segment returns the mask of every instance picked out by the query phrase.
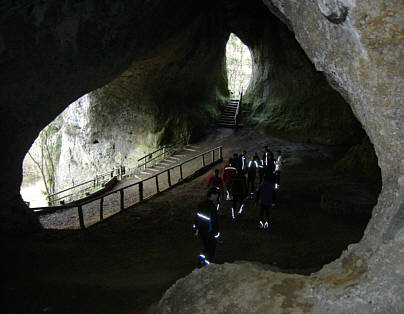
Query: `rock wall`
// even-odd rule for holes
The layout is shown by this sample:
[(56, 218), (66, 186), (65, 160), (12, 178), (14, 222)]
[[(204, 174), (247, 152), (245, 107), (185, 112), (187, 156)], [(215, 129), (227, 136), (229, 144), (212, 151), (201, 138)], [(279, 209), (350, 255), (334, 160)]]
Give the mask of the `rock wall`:
[(351, 245), (341, 257), (318, 272), (306, 277), (282, 274), (263, 268), (259, 269), (248, 263), (244, 265), (214, 265), (195, 271), (169, 289), (156, 308), (154, 312), (169, 313), (187, 311), (199, 312), (219, 309), (223, 312), (238, 312), (305, 313), (402, 313), (404, 309), (404, 274), (403, 270), (404, 250), (404, 196), (403, 131), (402, 96), (399, 92), (403, 85), (403, 43), (402, 4), (398, 1), (311, 0), (306, 1), (263, 0), (267, 7), (294, 32), (297, 40), (318, 71), (323, 71), (329, 82), (343, 96), (366, 131), (375, 148), (382, 174), (383, 188), (363, 238), (358, 244)]
[(301, 141), (329, 144), (336, 144), (359, 143), (364, 134), (360, 125), (349, 106), (339, 93), (331, 87), (322, 73), (317, 71), (295, 39), (293, 33), (274, 15), (267, 8), (260, 0), (255, 0), (248, 3), (239, 2), (239, 6), (234, 10), (230, 23), (231, 30), (237, 34), (251, 50), (253, 60), (253, 69), (250, 84), (243, 98), (244, 107), (249, 111), (248, 123), (260, 127), (285, 137)]
[[(220, 11), (214, 3), (203, 3), (196, 12), (191, 2), (183, 1), (169, 3), (165, 1), (153, 1), (146, 4), (142, 1), (117, 0), (112, 3), (102, 3), (90, 0), (80, 1), (58, 1), (36, 2), (22, 0), (18, 1), (3, 1), (0, 22), (0, 62), (2, 69), (0, 74), (1, 128), (6, 147), (0, 164), (2, 168), (3, 208), (0, 212), (2, 230), (26, 231), (39, 226), (24, 206), (19, 193), (23, 158), (39, 132), (70, 104), (81, 96), (110, 82), (135, 63), (141, 66), (159, 58), (160, 52), (175, 51), (187, 30), (193, 31), (187, 37), (200, 36), (206, 51), (212, 47), (212, 55), (220, 49), (221, 43), (214, 44), (214, 39), (227, 36), (221, 27), (215, 27), (212, 34), (211, 22), (220, 23)], [(159, 62), (156, 75), (169, 68), (166, 79), (161, 81), (159, 86), (148, 86), (150, 95), (162, 98), (170, 95), (168, 87), (182, 86), (173, 92), (184, 92), (181, 105), (193, 105), (195, 100), (186, 97), (199, 95), (212, 87), (214, 74), (222, 70), (217, 68), (203, 72), (199, 82), (190, 79), (179, 70), (184, 66), (202, 68), (204, 60), (200, 60), (190, 40), (184, 47), (189, 58), (182, 64)], [(171, 124), (183, 126), (183, 120), (172, 114)], [(217, 110), (215, 103), (210, 102), (209, 111), (212, 118)], [(199, 101), (216, 98), (210, 93)], [(214, 61), (221, 65), (223, 57)], [(166, 135), (166, 141), (176, 137)], [(157, 88), (162, 88), (164, 92), (156, 92)], [(223, 72), (220, 80), (223, 88)], [(154, 112), (159, 118), (162, 112)], [(159, 103), (156, 98), (152, 103)], [(170, 96), (171, 105), (174, 101)]]
[(157, 145), (157, 135), (152, 132), (155, 122), (153, 115), (138, 111), (134, 112), (128, 104), (124, 102), (115, 103), (98, 97), (102, 90), (98, 90), (85, 95), (70, 105), (59, 117), (61, 127), (59, 132), (61, 136), (61, 154), (56, 169), (56, 191), (94, 178), (96, 174), (104, 173), (122, 165), (129, 167), (136, 167), (138, 158), (154, 149)]
[(185, 30), (159, 50), (157, 56), (136, 62), (109, 84), (88, 94), (69, 106), (63, 114), (63, 135), (62, 152), (57, 172), (58, 189), (91, 179), (98, 173), (103, 173), (121, 165), (131, 168), (135, 168), (138, 159), (163, 144), (184, 144), (207, 133), (219, 115), (220, 109), (228, 97), (227, 82), (224, 67), (224, 46), (228, 35), (220, 24), (220, 20), (215, 15), (199, 17)]
[[(401, 88), (403, 84), (403, 38), (402, 5), (400, 1), (310, 0), (306, 1), (262, 0), (268, 9), (286, 24), (318, 71), (323, 71), (329, 82), (347, 101), (374, 145), (382, 173), (383, 188), (363, 239), (360, 243), (353, 245), (337, 260), (311, 276), (286, 275), (268, 270), (251, 271), (252, 265), (241, 265), (236, 270), (240, 275), (236, 281), (232, 265), (215, 266), (196, 271), (170, 289), (157, 310), (163, 312), (179, 312), (192, 306), (180, 302), (184, 286), (200, 273), (210, 281), (201, 281), (197, 292), (191, 289), (184, 292), (190, 295), (201, 296), (206, 302), (200, 304), (208, 309), (246, 309), (251, 312), (260, 312), (259, 304), (250, 300), (265, 300), (266, 309), (274, 313), (288, 312), (339, 313), (403, 313), (404, 208), (403, 120)], [(110, 82), (135, 62), (150, 60), (159, 55), (158, 51), (177, 38), (201, 16), (227, 17), (220, 2), (209, 1), (198, 3), (198, 10), (194, 9), (195, 1), (154, 1), (120, 0), (109, 2), (68, 0), (43, 2), (4, 0), (2, 4), (2, 14), (0, 18), (0, 71), (1, 129), (4, 146), (1, 163), (3, 189), (0, 216), (1, 230), (27, 231), (38, 226), (24, 207), (19, 194), (22, 161), (26, 152), (40, 131), (70, 103), (79, 97)], [(188, 77), (184, 77), (184, 85), (191, 90), (196, 86), (186, 84)], [(241, 291), (256, 291), (256, 298), (250, 294)], [(197, 298), (187, 297), (185, 301), (196, 302)], [(239, 299), (233, 299), (234, 292), (239, 292)], [(169, 104), (164, 109), (171, 112)], [(162, 79), (159, 86), (165, 87)], [(188, 54), (196, 53), (191, 49)]]

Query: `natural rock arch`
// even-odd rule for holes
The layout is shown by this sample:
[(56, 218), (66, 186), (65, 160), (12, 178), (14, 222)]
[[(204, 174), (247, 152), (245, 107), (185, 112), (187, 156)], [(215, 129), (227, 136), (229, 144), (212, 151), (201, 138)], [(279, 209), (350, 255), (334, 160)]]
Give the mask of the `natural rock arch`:
[[(298, 42), (319, 71), (324, 72), (332, 86), (341, 93), (366, 131), (375, 147), (382, 173), (383, 188), (364, 237), (360, 243), (352, 246), (341, 258), (310, 277), (306, 277), (267, 272), (268, 280), (264, 282), (265, 292), (257, 298), (274, 311), (289, 310), (320, 312), (330, 311), (339, 312), (403, 312), (403, 288), (404, 198), (402, 110), (402, 97), (399, 92), (403, 84), (401, 59), (403, 59), (402, 34), (398, 1), (385, 2), (341, 0), (292, 2), (279, 0), (263, 0), (267, 7), (293, 31)], [(2, 228), (26, 230), (35, 224), (23, 214), (24, 208), (18, 191), (21, 180), (21, 164), (25, 154), (38, 132), (58, 114), (66, 105), (87, 92), (103, 85), (125, 70), (135, 60), (153, 56), (159, 48), (183, 28), (188, 26), (197, 16), (205, 14), (217, 16), (224, 10), (220, 3), (201, 3), (197, 13), (189, 1), (177, 1), (175, 5), (162, 1), (155, 1), (144, 6), (142, 1), (116, 1), (112, 4), (101, 4), (88, 0), (32, 4), (26, 1), (7, 1), (3, 4), (0, 33), (0, 61), (2, 65), (0, 98), (2, 102), (1, 131), (5, 145), (2, 160), (2, 180), (3, 194), (1, 216)], [(230, 282), (234, 267), (241, 274), (247, 274), (253, 279), (263, 275), (263, 270), (249, 265), (224, 265), (202, 270), (212, 275), (219, 269), (218, 276), (233, 289), (249, 288), (248, 282)], [(202, 272), (198, 270), (169, 290), (161, 305), (161, 310), (168, 312), (173, 304), (198, 311), (197, 305), (173, 303), (179, 287)], [(222, 308), (258, 309), (247, 299), (240, 299), (234, 304), (222, 304)], [(224, 295), (217, 294), (209, 303), (202, 303), (203, 311), (216, 310)], [(194, 298), (202, 291), (209, 292), (204, 288), (194, 292)], [(141, 35), (146, 32), (150, 35), (147, 41)]]
[[(364, 237), (360, 243), (352, 246), (336, 261), (326, 266), (319, 272), (308, 277), (275, 273), (251, 264), (241, 265), (222, 265), (194, 271), (191, 275), (177, 282), (166, 294), (161, 301), (158, 308), (161, 312), (170, 313), (173, 308), (191, 312), (210, 311), (259, 312), (269, 310), (274, 313), (287, 312), (306, 312), (323, 313), (328, 311), (341, 313), (352, 312), (386, 312), (397, 313), (403, 311), (404, 300), (401, 293), (404, 281), (402, 271), (404, 223), (403, 188), (404, 183), (402, 158), (403, 154), (402, 109), (402, 99), (399, 92), (403, 82), (401, 73), (403, 66), (393, 61), (404, 55), (400, 38), (403, 31), (396, 8), (397, 3), (345, 1), (316, 1), (294, 2), (265, 0), (265, 4), (294, 32), (297, 40), (317, 69), (324, 72), (332, 86), (340, 92), (350, 105), (375, 146), (383, 179), (383, 188)], [(214, 286), (220, 279), (226, 289)]]

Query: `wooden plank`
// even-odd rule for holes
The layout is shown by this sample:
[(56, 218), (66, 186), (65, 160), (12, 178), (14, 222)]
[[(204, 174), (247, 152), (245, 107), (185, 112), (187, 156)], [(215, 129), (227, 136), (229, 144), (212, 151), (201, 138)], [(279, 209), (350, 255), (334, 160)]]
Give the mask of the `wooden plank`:
[(103, 206), (104, 202), (104, 198), (102, 197), (100, 200), (100, 208), (99, 206), (100, 212), (100, 221), (103, 221), (104, 219), (103, 210), (104, 210)]
[(82, 205), (79, 205), (78, 208), (79, 221), (80, 229), (85, 229), (84, 219), (83, 214)]
[(122, 190), (119, 190), (120, 194), (120, 209), (122, 212), (125, 208), (124, 207), (124, 189), (120, 189)]
[(143, 193), (143, 181), (142, 181), (140, 182), (139, 183), (139, 201), (142, 202), (144, 198)]
[(156, 186), (156, 190), (158, 194), (160, 192), (159, 185), (158, 176), (156, 174), (155, 178)]

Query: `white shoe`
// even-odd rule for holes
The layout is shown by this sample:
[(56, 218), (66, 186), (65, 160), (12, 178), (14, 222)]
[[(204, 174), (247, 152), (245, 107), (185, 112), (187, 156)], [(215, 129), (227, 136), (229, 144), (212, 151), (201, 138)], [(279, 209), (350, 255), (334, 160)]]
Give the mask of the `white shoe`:
[(259, 228), (262, 229), (264, 228), (264, 225), (261, 220), (259, 223)]

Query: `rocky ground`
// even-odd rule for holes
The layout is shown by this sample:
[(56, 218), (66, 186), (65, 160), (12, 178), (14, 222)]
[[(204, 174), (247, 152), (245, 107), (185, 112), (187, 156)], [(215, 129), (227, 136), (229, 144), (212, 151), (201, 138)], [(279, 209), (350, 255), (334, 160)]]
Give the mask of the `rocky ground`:
[[(6, 273), (2, 278), (1, 293), (4, 299), (2, 309), (6, 313), (145, 313), (150, 305), (160, 300), (164, 291), (180, 278), (190, 273), (194, 269), (201, 244), (193, 236), (191, 229), (195, 205), (204, 198), (206, 190), (205, 184), (210, 172), (139, 205), (88, 228), (85, 232), (69, 230), (61, 231), (49, 230), (33, 235), (17, 237), (2, 237), (2, 256), (1, 267)], [(251, 201), (247, 202), (245, 214), (235, 221), (231, 219), (229, 208), (231, 202), (225, 202), (220, 221), (223, 243), (218, 246), (216, 264), (244, 260), (267, 264), (286, 272), (309, 274), (337, 258), (348, 245), (360, 241), (368, 220), (344, 216), (335, 216), (320, 209), (321, 193), (334, 185), (349, 182), (377, 194), (377, 188), (346, 176), (336, 175), (332, 170), (332, 165), (343, 153), (343, 148), (297, 143), (265, 135), (249, 128), (238, 130), (222, 129), (197, 144), (202, 148), (224, 145), (224, 157), (244, 149), (250, 152), (261, 152), (263, 145), (268, 144), (272, 150), (282, 149), (287, 157), (282, 177), (279, 205), (272, 209), (272, 227), (268, 233), (258, 229), (258, 210)]]

